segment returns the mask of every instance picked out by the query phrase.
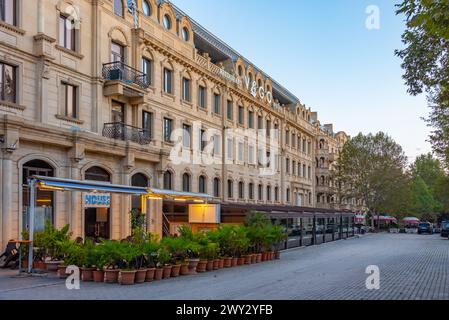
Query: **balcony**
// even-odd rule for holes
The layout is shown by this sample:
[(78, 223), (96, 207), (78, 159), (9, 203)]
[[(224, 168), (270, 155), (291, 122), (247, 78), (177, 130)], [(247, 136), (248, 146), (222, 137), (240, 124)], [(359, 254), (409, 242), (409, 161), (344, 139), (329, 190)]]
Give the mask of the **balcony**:
[(150, 143), (151, 139), (150, 132), (147, 130), (127, 125), (123, 123), (105, 123), (103, 130), (103, 136), (109, 138), (118, 140), (129, 141), (137, 143), (141, 145), (146, 145)]
[(105, 80), (104, 91), (104, 95), (109, 97), (110, 96), (126, 97), (130, 99), (130, 104), (138, 104), (143, 103), (145, 92), (150, 85), (145, 74), (140, 71), (129, 66), (121, 62), (113, 62), (104, 64), (103, 65), (102, 75)]

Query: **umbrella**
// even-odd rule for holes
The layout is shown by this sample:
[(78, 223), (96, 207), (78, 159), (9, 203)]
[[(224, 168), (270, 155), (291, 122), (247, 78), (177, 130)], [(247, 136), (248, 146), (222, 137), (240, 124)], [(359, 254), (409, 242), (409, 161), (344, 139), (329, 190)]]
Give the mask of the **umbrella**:
[(407, 224), (418, 224), (420, 223), (420, 219), (419, 219), (415, 217), (405, 217), (404, 219), (403, 217), (403, 222)]

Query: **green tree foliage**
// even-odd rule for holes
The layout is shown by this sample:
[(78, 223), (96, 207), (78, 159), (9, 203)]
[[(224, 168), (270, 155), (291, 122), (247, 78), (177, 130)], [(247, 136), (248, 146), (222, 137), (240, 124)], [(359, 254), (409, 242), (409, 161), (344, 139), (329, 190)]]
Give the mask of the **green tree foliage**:
[[(348, 141), (343, 148), (336, 165), (337, 169), (334, 179), (339, 186), (341, 197), (355, 197), (363, 200), (370, 212), (387, 212), (399, 209), (395, 207), (398, 203), (406, 203), (408, 195), (407, 190), (408, 179), (405, 171), (407, 159), (401, 147), (391, 137), (381, 132), (374, 135), (370, 134), (366, 135), (360, 134)], [(399, 202), (398, 199), (404, 199)]]
[(414, 214), (419, 217), (424, 217), (433, 213), (434, 213), (436, 204), (433, 197), (432, 192), (425, 182), (420, 176), (416, 176), (412, 182), (412, 198), (410, 212)]
[(428, 95), (428, 99), (431, 110), (430, 116), (427, 120), (429, 125), (434, 128), (431, 135), (431, 140), (434, 150), (438, 156), (445, 160), (445, 165), (449, 167), (449, 0), (404, 0), (398, 6), (397, 14), (406, 16), (406, 29), (401, 37), (406, 48), (395, 51), (396, 55), (403, 59), (402, 67), (405, 71), (404, 78), (410, 94), (417, 95), (424, 92)]

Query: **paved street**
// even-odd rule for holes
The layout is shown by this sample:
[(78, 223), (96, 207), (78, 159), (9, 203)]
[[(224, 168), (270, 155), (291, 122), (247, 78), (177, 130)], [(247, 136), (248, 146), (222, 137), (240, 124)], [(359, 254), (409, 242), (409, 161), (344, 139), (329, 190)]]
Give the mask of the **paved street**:
[[(449, 240), (442, 238), (438, 235), (381, 234), (324, 244), (319, 246), (293, 250), (282, 254), (282, 260), (254, 265), (216, 271), (204, 274), (126, 287), (118, 285), (81, 283), (81, 290), (66, 290), (63, 280), (52, 278), (13, 279), (11, 271), (0, 271), (0, 299), (172, 299), (367, 299), (449, 299)], [(365, 283), (367, 276), (364, 271), (368, 265), (377, 265), (381, 269), (380, 290), (366, 290)]]

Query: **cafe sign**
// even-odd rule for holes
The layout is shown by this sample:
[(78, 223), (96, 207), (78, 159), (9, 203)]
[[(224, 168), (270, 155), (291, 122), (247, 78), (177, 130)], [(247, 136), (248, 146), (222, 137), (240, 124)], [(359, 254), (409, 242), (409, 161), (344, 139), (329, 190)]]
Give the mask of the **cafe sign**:
[(108, 193), (85, 193), (83, 196), (84, 207), (87, 208), (109, 208), (111, 204), (111, 195)]

